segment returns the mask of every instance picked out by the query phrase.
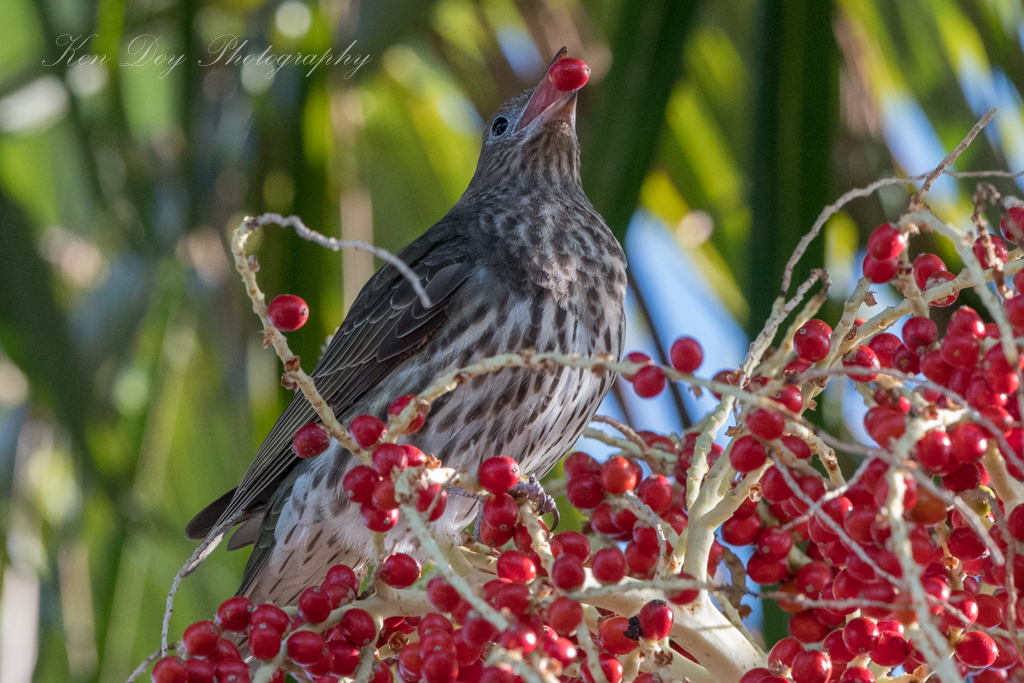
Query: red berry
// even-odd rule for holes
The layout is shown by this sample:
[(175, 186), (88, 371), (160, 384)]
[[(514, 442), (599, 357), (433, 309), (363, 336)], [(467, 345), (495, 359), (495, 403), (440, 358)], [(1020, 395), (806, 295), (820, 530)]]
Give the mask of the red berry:
[(778, 527), (769, 527), (761, 532), (757, 540), (757, 549), (764, 558), (771, 560), (780, 560), (788, 556), (793, 544), (793, 539), (791, 534), (782, 530)]
[(308, 622), (314, 624), (322, 622), (327, 619), (331, 611), (331, 603), (327, 593), (322, 590), (320, 586), (306, 588), (300, 595), (298, 603), (299, 614)]
[(240, 659), (223, 659), (217, 662), (215, 666), (215, 680), (219, 683), (248, 683), (250, 679), (249, 665)]
[(855, 655), (849, 651), (843, 640), (841, 628), (828, 634), (823, 642), (822, 651), (829, 655), (830, 659), (834, 662), (845, 663), (852, 661)]
[(901, 338), (889, 333), (880, 333), (871, 338), (868, 345), (876, 354), (882, 367), (892, 367), (892, 361), (893, 355), (898, 348), (902, 346)]
[(790, 435), (781, 437), (782, 444), (799, 459), (806, 460), (810, 458), (812, 454), (810, 447), (807, 443), (798, 437)]
[(748, 413), (746, 422), (749, 430), (756, 436), (768, 441), (780, 438), (783, 434), (785, 426), (785, 418), (781, 413), (761, 408), (755, 408)]
[(794, 683), (828, 683), (832, 673), (832, 662), (828, 655), (819, 651), (809, 650), (799, 653), (794, 659), (791, 673)]
[(936, 272), (946, 271), (946, 266), (940, 257), (934, 254), (928, 253), (922, 253), (915, 258), (912, 268), (915, 282), (920, 290), (925, 290), (928, 278)]
[(868, 253), (865, 257), (862, 263), (863, 276), (875, 284), (883, 284), (889, 282), (897, 273), (899, 266), (899, 262), (897, 258), (883, 259), (878, 259)]
[(548, 76), (551, 81), (560, 92), (571, 92), (579, 90), (587, 83), (590, 75), (590, 68), (581, 59), (565, 57), (555, 62), (549, 70)]
[(988, 448), (987, 432), (977, 424), (966, 422), (955, 425), (949, 432), (952, 453), (960, 463), (973, 463), (982, 457)]
[(215, 679), (215, 670), (214, 665), (211, 661), (195, 658), (190, 658), (185, 663), (187, 674), (187, 683), (214, 683)]
[[(390, 406), (387, 413), (392, 416), (398, 416), (415, 398), (415, 396), (409, 395), (404, 395), (395, 400)], [(422, 427), (425, 422), (425, 415), (421, 414), (417, 414), (402, 433), (408, 435), (416, 432)]]
[(673, 368), (682, 373), (694, 373), (700, 366), (703, 359), (703, 351), (701, 345), (694, 339), (690, 337), (682, 337), (674, 341), (670, 349), (670, 360)]
[[(993, 268), (998, 264), (1005, 263), (1008, 257), (1008, 250), (1005, 242), (1000, 236), (988, 234), (987, 241), (985, 236), (979, 236), (974, 243), (972, 250), (982, 267), (985, 269)], [(990, 249), (993, 256), (989, 257)], [(990, 242), (987, 246), (985, 241)]]
[(1024, 327), (1024, 295), (1019, 294), (1011, 298), (1006, 299), (1004, 306), (1010, 324), (1017, 328)]
[(619, 616), (613, 616), (601, 622), (598, 628), (598, 639), (601, 646), (610, 653), (617, 655), (626, 654), (636, 649), (638, 643), (624, 634), (629, 630), (629, 619)]
[(182, 640), (189, 655), (196, 657), (203, 657), (211, 653), (216, 647), (221, 631), (220, 627), (212, 621), (199, 621), (185, 629)]
[(753, 543), (758, 537), (762, 530), (762, 523), (759, 515), (755, 513), (744, 515), (736, 513), (721, 526), (722, 539), (730, 545), (743, 546)]
[(554, 561), (551, 567), (551, 581), (558, 588), (565, 591), (570, 591), (575, 590), (582, 586), (585, 580), (586, 576), (582, 563), (578, 558), (572, 555), (563, 554)]
[(518, 483), (521, 472), (518, 462), (506, 456), (496, 456), (487, 459), (481, 464), (478, 473), (479, 482), (488, 492), (496, 494), (505, 493)]
[(644, 637), (650, 640), (657, 641), (667, 638), (673, 626), (674, 616), (671, 607), (664, 600), (652, 600), (644, 605), (638, 615), (641, 631)]
[(362, 465), (358, 465), (347, 472), (342, 481), (343, 489), (350, 500), (357, 503), (368, 503), (372, 501), (373, 490), (380, 477), (374, 469)]
[[(679, 605), (686, 605), (696, 600), (699, 594), (699, 589), (695, 588), (684, 588), (677, 591), (666, 591), (666, 596), (671, 603)], [(691, 574), (684, 572), (680, 572), (676, 577), (677, 579), (688, 580), (695, 580)]]
[(980, 353), (979, 339), (975, 335), (958, 333), (949, 333), (944, 337), (940, 349), (943, 359), (953, 367), (964, 368), (972, 368), (977, 364)]
[(977, 594), (975, 599), (978, 609), (977, 623), (987, 628), (993, 628), (998, 626), (1003, 623), (1004, 617), (1004, 605), (1000, 599), (994, 596), (985, 594)]
[(786, 637), (778, 641), (771, 649), (768, 656), (769, 665), (780, 664), (787, 668), (792, 667), (793, 661), (797, 655), (804, 651), (802, 644), (794, 638), (790, 637)]
[(637, 472), (629, 460), (615, 455), (603, 464), (601, 472), (601, 482), (605, 491), (614, 494), (621, 494), (636, 487), (638, 480)]
[(372, 505), (381, 510), (391, 510), (396, 509), (400, 506), (395, 497), (394, 482), (388, 476), (381, 479), (375, 484), (371, 498)]
[[(610, 654), (601, 653), (599, 656), (599, 665), (608, 683), (621, 683), (623, 676), (623, 667), (620, 661)], [(591, 671), (585, 658), (581, 664), (581, 672), (584, 683), (596, 683)]]
[(621, 550), (616, 545), (598, 550), (591, 561), (591, 568), (595, 579), (603, 583), (617, 583), (625, 576), (626, 568), (626, 560)]
[(172, 656), (168, 656), (159, 660), (154, 666), (152, 674), (152, 679), (154, 683), (187, 683), (188, 673), (185, 663), (180, 658)]
[(496, 569), (499, 578), (515, 582), (528, 583), (537, 577), (537, 568), (532, 559), (527, 555), (516, 550), (506, 550), (498, 557)]
[(792, 412), (799, 413), (803, 407), (803, 397), (799, 388), (791, 385), (777, 392), (773, 399), (780, 403)]
[(833, 331), (825, 322), (818, 319), (811, 319), (798, 329), (794, 337), (794, 348), (799, 357), (804, 360), (813, 363), (823, 359), (828, 355), (830, 348), (830, 337)]
[(572, 634), (583, 619), (583, 608), (579, 603), (565, 596), (560, 596), (555, 599), (549, 607), (547, 612), (548, 622), (557, 633), (565, 635)]
[(930, 430), (917, 442), (916, 449), (917, 460), (924, 468), (933, 473), (943, 473), (949, 471), (950, 464), (954, 463), (951, 440), (948, 434), (941, 430)]
[[(941, 286), (955, 279), (955, 275), (947, 271), (940, 271), (931, 275), (927, 280), (925, 289), (928, 290)], [(948, 296), (932, 301), (930, 305), (938, 307), (947, 307), (956, 301), (959, 295), (959, 292), (954, 292)]]
[(869, 652), (877, 644), (879, 637), (879, 631), (875, 620), (864, 617), (859, 617), (849, 621), (843, 629), (843, 641), (848, 650), (855, 655)]
[(908, 319), (904, 325), (902, 332), (903, 343), (907, 348), (916, 353), (922, 353), (938, 340), (938, 329), (936, 323), (929, 318), (918, 316)]
[(875, 683), (875, 678), (873, 673), (865, 667), (847, 667), (843, 672), (837, 683)]
[(413, 584), (420, 577), (420, 565), (415, 559), (405, 553), (395, 553), (385, 559), (381, 567), (380, 577), (387, 585), (397, 588), (405, 588)]
[(1008, 208), (1006, 214), (1000, 221), (1000, 227), (1004, 237), (1011, 242), (1018, 243), (1024, 241), (1024, 208), (1015, 206)]
[(940, 350), (934, 350), (927, 353), (921, 358), (920, 367), (921, 371), (928, 379), (941, 385), (946, 385), (949, 381), (953, 372), (953, 368), (942, 359)]
[(248, 637), (248, 647), (251, 654), (258, 659), (266, 661), (272, 659), (277, 656), (281, 648), (281, 633), (275, 629), (266, 624), (262, 623), (251, 628)]
[(557, 534), (553, 537), (556, 542), (561, 545), (562, 551), (575, 556), (582, 562), (586, 562), (589, 558), (591, 553), (590, 541), (586, 536), (581, 533), (574, 531), (565, 531)]
[(1010, 534), (1014, 539), (1024, 541), (1024, 504), (1017, 504), (1010, 512), (1007, 516), (1007, 523)]
[(446, 508), (447, 495), (447, 491), (441, 488), (441, 484), (434, 483), (418, 491), (416, 507), (417, 511), (422, 512), (426, 512), (430, 509), (429, 521), (433, 522), (440, 518), (444, 513)]
[(819, 642), (823, 640), (828, 633), (829, 627), (822, 624), (816, 619), (813, 610), (807, 609), (796, 613), (791, 617), (788, 625), (788, 629), (791, 635), (802, 643), (807, 644)]
[(485, 521), (497, 530), (512, 532), (518, 520), (519, 509), (514, 499), (506, 493), (492, 495), (483, 505), (483, 517)]
[(632, 383), (635, 391), (641, 398), (653, 398), (662, 392), (666, 385), (666, 378), (664, 372), (661, 367), (652, 365), (641, 368), (632, 378)]
[(867, 246), (868, 252), (877, 259), (888, 259), (897, 258), (903, 251), (907, 242), (906, 236), (890, 223), (886, 223), (875, 229), (870, 235)]
[(257, 626), (262, 623), (266, 624), (282, 634), (289, 630), (291, 622), (289, 617), (284, 611), (272, 604), (266, 603), (254, 608), (250, 614), (250, 628)]
[(426, 462), (426, 455), (419, 449), (408, 444), (400, 444), (407, 457), (408, 466), (415, 467), (422, 465)]
[(954, 529), (948, 538), (947, 544), (950, 554), (958, 559), (966, 561), (979, 559), (987, 552), (987, 545), (973, 528), (965, 526)]
[(579, 451), (575, 451), (565, 458), (563, 465), (566, 477), (570, 480), (584, 475), (600, 475), (602, 465), (586, 453)]
[(396, 468), (400, 471), (405, 470), (408, 466), (408, 455), (401, 445), (390, 443), (382, 443), (374, 448), (372, 455), (372, 465), (374, 470), (381, 476), (390, 476), (393, 469)]
[(241, 596), (237, 596), (224, 601), (219, 607), (216, 618), (217, 624), (223, 629), (229, 631), (243, 631), (249, 626), (249, 613), (253, 606), (251, 602), (246, 598)]
[(955, 645), (955, 653), (957, 658), (966, 665), (973, 668), (983, 668), (992, 665), (995, 661), (998, 653), (996, 642), (988, 635), (979, 631), (970, 631), (963, 634), (962, 639)]
[(325, 642), (320, 635), (311, 631), (300, 630), (292, 634), (287, 641), (287, 655), (292, 661), (301, 666), (308, 666), (318, 663), (327, 653)]
[(748, 671), (739, 679), (738, 683), (773, 683), (771, 679), (775, 678), (767, 668), (759, 667)]
[(367, 503), (363, 503), (360, 508), (360, 515), (364, 525), (372, 531), (381, 532), (386, 532), (391, 530), (397, 523), (399, 516), (399, 512), (397, 509), (387, 510), (380, 510)]
[(347, 588), (354, 592), (358, 591), (359, 585), (359, 581), (353, 570), (349, 566), (342, 564), (338, 564), (331, 567), (328, 571), (322, 585), (326, 587), (329, 586), (338, 586)]
[(446, 582), (443, 577), (435, 577), (428, 582), (427, 589), (427, 595), (429, 600), (433, 606), (442, 612), (452, 612), (459, 604), (461, 600), (461, 596), (457, 590)]
[(767, 452), (763, 444), (753, 436), (747, 435), (739, 438), (733, 442), (729, 457), (730, 463), (738, 472), (745, 473), (757, 469), (767, 461)]
[(641, 482), (637, 490), (637, 496), (657, 514), (663, 513), (671, 507), (673, 494), (671, 485), (668, 479), (661, 475), (653, 474)]
[(309, 308), (304, 300), (294, 295), (286, 294), (275, 297), (268, 307), (268, 317), (272, 326), (279, 330), (286, 332), (294, 331), (302, 327), (309, 318)]
[(593, 474), (585, 474), (569, 479), (566, 488), (566, 495), (570, 503), (574, 506), (581, 509), (591, 509), (597, 507), (604, 499), (604, 490), (600, 476)]
[(241, 655), (237, 647), (230, 641), (222, 637), (218, 641), (216, 649), (206, 658), (211, 662), (215, 664), (225, 660), (241, 660)]
[(767, 558), (763, 556), (759, 553), (755, 552), (748, 561), (747, 572), (750, 579), (754, 582), (760, 585), (768, 585), (785, 580), (789, 575), (789, 570), (787, 562), (783, 559), (776, 560)]
[(311, 458), (323, 453), (330, 445), (331, 437), (319, 423), (309, 423), (300, 428), (293, 438), (292, 446), (296, 455), (301, 458)]
[(352, 419), (349, 430), (357, 443), (364, 448), (369, 448), (375, 445), (383, 437), (387, 430), (384, 422), (377, 418), (369, 415), (359, 415)]
[[(842, 362), (844, 367), (851, 369), (860, 368), (870, 370), (878, 370), (880, 366), (876, 355), (868, 346), (860, 345), (843, 356)], [(849, 373), (850, 379), (861, 383), (874, 381), (877, 377), (877, 373)]]
[(340, 633), (352, 646), (360, 648), (372, 642), (376, 638), (377, 630), (373, 617), (365, 610), (354, 608), (347, 610), (342, 616), (338, 628)]

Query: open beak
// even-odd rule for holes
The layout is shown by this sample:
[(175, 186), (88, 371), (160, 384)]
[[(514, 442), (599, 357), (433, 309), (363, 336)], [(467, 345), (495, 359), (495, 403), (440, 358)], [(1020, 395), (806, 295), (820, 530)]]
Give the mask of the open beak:
[[(574, 81), (568, 90), (560, 89), (559, 85), (566, 88), (564, 79), (559, 81), (556, 65), (567, 55), (567, 49), (563, 47), (555, 57), (541, 81), (536, 88), (516, 126), (514, 132), (518, 132), (529, 127), (538, 128), (551, 121), (561, 120), (566, 122), (575, 130), (575, 118), (576, 94), (586, 81), (586, 77), (577, 85)], [(589, 77), (589, 68), (585, 74)]]

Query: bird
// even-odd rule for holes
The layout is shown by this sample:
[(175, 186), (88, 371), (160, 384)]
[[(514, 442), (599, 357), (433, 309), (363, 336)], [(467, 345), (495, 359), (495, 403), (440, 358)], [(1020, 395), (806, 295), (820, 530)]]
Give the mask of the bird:
[[(626, 260), (622, 247), (583, 191), (580, 174), (581, 152), (575, 129), (577, 90), (561, 91), (554, 80), (567, 52), (561, 49), (537, 86), (509, 99), (487, 120), (477, 167), (463, 195), (442, 219), (396, 254), (415, 272), (430, 299), (425, 307), (409, 281), (387, 263), (364, 286), (311, 374), (317, 388), (343, 424), (362, 413), (385, 419), (389, 405), (400, 396), (419, 393), (442, 374), (495, 355), (528, 350), (621, 358), (625, 330)], [(291, 444), (297, 429), (320, 419), (302, 394), (296, 395), (263, 442), (239, 485), (200, 511), (185, 528), (190, 540), (209, 538), (229, 519), (240, 525), (228, 543), (228, 550), (254, 544), (238, 593), (256, 602), (293, 605), (304, 588), (317, 584), (335, 563), (364, 568), (373, 556), (372, 535), (360, 521), (359, 506), (346, 498), (341, 481), (359, 461), (335, 442), (320, 457), (304, 460), (295, 456)], [(445, 465), (474, 475), (483, 459), (500, 454), (516, 459), (524, 475), (541, 477), (552, 469), (583, 433), (615, 379), (611, 374), (564, 367), (550, 373), (512, 367), (476, 378), (434, 402), (424, 427), (402, 440), (438, 457)], [(431, 534), (450, 544), (456, 544), (479, 502), (467, 497), (450, 497), (444, 515), (432, 525)], [(395, 529), (387, 535), (390, 551), (417, 553), (416, 538)]]

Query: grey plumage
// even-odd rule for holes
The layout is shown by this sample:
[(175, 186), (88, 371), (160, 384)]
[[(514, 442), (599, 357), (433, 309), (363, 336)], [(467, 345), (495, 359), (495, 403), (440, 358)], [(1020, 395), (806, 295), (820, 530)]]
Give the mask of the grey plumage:
[[(382, 267), (367, 283), (312, 374), (318, 388), (344, 423), (363, 413), (382, 417), (396, 397), (420, 392), (442, 373), (496, 354), (524, 350), (621, 355), (624, 322), (625, 266), (622, 250), (584, 194), (579, 179), (579, 149), (574, 130), (574, 94), (564, 96), (532, 121), (519, 121), (533, 90), (508, 101), (489, 121), (476, 173), (462, 198), (445, 217), (398, 254), (420, 277), (434, 305), (424, 308), (405, 279), (391, 266)], [(218, 521), (241, 511), (245, 522), (229, 546), (256, 542), (240, 591), (253, 599), (286, 604), (338, 562), (361, 566), (370, 556), (370, 535), (342, 491), (341, 478), (357, 461), (336, 445), (314, 460), (300, 461), (289, 448), (294, 431), (317, 417), (301, 394), (288, 407), (262, 445), (239, 486), (200, 513), (186, 528), (189, 538), (204, 538)], [(525, 474), (546, 474), (580, 435), (610, 387), (610, 376), (565, 368), (552, 374), (512, 368), (477, 378), (436, 402), (423, 429), (407, 440), (448, 464), (474, 473), (482, 460), (498, 453), (518, 459)], [(473, 514), (471, 500), (451, 497), (445, 515), (432, 527), (438, 539), (454, 539)], [(387, 535), (394, 549), (415, 552), (408, 535), (396, 530)]]

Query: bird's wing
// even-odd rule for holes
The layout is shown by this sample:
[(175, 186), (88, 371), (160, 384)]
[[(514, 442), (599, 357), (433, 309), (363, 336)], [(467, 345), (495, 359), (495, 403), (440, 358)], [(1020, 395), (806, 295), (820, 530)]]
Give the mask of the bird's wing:
[[(419, 277), (432, 303), (430, 307), (424, 306), (408, 280), (389, 264), (381, 268), (364, 287), (311, 375), (319, 391), (336, 413), (343, 414), (370, 389), (383, 380), (411, 353), (424, 344), (445, 321), (452, 296), (469, 277), (473, 264), (469, 241), (459, 237), (442, 222), (397, 254)], [(298, 394), (281, 416), (261, 446), (233, 495), (226, 494), (198, 514), (186, 527), (186, 536), (195, 539), (204, 538), (216, 524), (240, 511), (255, 512), (263, 509), (275, 485), (297, 461), (290, 444), (298, 429), (317, 418), (314, 410), (302, 394)]]

